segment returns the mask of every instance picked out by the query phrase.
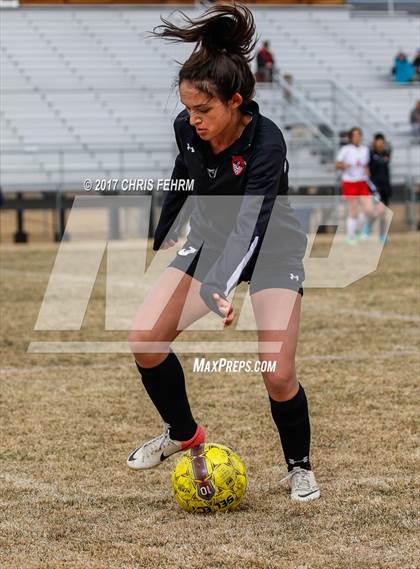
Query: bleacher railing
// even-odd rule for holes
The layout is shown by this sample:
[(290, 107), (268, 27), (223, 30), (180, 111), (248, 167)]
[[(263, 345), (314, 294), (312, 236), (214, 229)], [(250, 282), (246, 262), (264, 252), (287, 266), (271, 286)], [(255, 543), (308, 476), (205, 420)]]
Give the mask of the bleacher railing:
[(391, 136), (395, 129), (379, 115), (371, 109), (360, 99), (348, 89), (333, 80), (329, 80), (299, 80), (297, 84), (300, 91), (312, 104), (316, 105), (319, 103), (323, 104), (323, 108), (327, 109), (329, 120), (333, 124), (335, 129), (342, 130), (342, 124), (361, 126), (366, 136), (371, 137), (376, 131), (381, 130)]

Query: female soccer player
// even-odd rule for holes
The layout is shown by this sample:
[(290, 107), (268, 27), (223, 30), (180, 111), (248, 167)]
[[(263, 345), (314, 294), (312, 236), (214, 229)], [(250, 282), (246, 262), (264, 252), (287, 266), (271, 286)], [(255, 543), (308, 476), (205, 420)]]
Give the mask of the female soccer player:
[[(135, 469), (153, 468), (174, 453), (202, 443), (206, 437), (203, 428), (195, 422), (186, 393), (183, 367), (169, 346), (182, 330), (211, 311), (222, 317), (225, 327), (232, 323), (235, 314), (228, 295), (241, 280), (249, 283), (253, 310), (257, 323), (260, 361), (275, 361), (276, 370), (262, 373), (268, 392), (273, 419), (278, 429), (289, 473), (284, 480), (291, 490), (292, 500), (307, 501), (318, 498), (320, 493), (309, 460), (310, 428), (307, 399), (296, 377), (295, 360), (304, 272), (302, 262), (306, 247), (306, 238), (292, 212), (287, 199), (275, 199), (288, 191), (288, 167), (285, 144), (281, 131), (272, 121), (260, 114), (258, 104), (253, 100), (255, 80), (249, 65), (254, 44), (255, 26), (251, 11), (243, 5), (217, 5), (206, 11), (201, 18), (193, 20), (182, 13), (187, 25), (180, 27), (162, 18), (164, 24), (154, 29), (155, 36), (196, 44), (194, 51), (180, 69), (177, 81), (181, 101), (185, 108), (174, 121), (175, 136), (179, 150), (171, 179), (194, 179), (193, 203), (187, 240), (151, 290), (135, 317), (129, 341), (143, 384), (165, 425), (164, 433), (140, 445), (128, 457), (128, 466)], [(171, 228), (187, 197), (187, 192), (174, 191), (167, 194), (154, 238), (154, 250), (170, 248), (177, 242), (177, 236)]]
[(362, 132), (360, 128), (354, 127), (349, 132), (349, 139), (350, 143), (341, 147), (337, 155), (336, 162), (336, 168), (342, 171), (342, 193), (348, 204), (347, 231), (347, 243), (351, 245), (355, 244), (357, 237), (359, 237), (367, 221), (373, 214), (371, 200), (366, 198), (372, 196), (366, 181), (369, 176), (369, 151), (368, 147), (362, 144)]

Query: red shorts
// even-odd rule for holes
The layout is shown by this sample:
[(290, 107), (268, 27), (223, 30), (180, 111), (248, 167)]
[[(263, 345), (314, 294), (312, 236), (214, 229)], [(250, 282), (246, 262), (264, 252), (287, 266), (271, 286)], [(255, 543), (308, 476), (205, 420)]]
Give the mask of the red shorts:
[(342, 190), (342, 194), (344, 198), (349, 198), (359, 196), (371, 196), (367, 183), (365, 181), (351, 182), (346, 181), (342, 181), (342, 185), (341, 186)]

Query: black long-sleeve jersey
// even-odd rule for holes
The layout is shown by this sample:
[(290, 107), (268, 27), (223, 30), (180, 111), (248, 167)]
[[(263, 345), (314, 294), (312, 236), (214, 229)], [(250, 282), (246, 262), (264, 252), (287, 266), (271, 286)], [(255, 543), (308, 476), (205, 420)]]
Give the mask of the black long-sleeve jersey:
[(369, 166), (371, 178), (376, 185), (381, 189), (386, 190), (390, 190), (390, 177), (389, 166), (391, 158), (391, 151), (388, 149), (384, 149), (381, 153), (373, 149), (370, 149), (370, 159)]
[[(158, 250), (165, 239), (177, 236), (172, 232), (174, 223), (188, 196), (190, 207), (190, 230), (187, 242), (215, 251), (220, 251), (220, 255), (202, 283), (201, 296), (213, 311), (215, 302), (210, 299), (213, 292), (217, 292), (226, 298), (242, 270), (254, 264), (261, 249), (266, 258), (272, 258), (272, 262), (288, 265), (301, 260), (305, 253), (307, 240), (291, 208), (287, 197), (288, 189), (288, 163), (286, 157), (286, 146), (282, 133), (273, 121), (260, 114), (258, 104), (252, 100), (244, 111), (252, 115), (252, 119), (246, 126), (238, 140), (217, 155), (213, 154), (210, 144), (199, 137), (194, 127), (189, 124), (189, 113), (185, 110), (178, 114), (174, 122), (175, 136), (179, 151), (172, 174), (172, 179), (187, 179), (194, 180), (193, 192), (169, 191), (164, 200), (161, 215), (155, 232), (153, 249)], [(266, 242), (261, 248), (270, 221)]]

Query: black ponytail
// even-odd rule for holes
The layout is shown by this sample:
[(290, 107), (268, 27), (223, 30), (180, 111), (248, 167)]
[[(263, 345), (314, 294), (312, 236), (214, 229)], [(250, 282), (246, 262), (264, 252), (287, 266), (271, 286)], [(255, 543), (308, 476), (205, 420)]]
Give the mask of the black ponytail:
[(219, 4), (208, 9), (200, 18), (192, 19), (180, 10), (178, 11), (188, 25), (184, 27), (179, 27), (161, 16), (163, 24), (154, 28), (152, 34), (156, 37), (161, 37), (173, 42), (190, 42), (196, 45), (189, 59), (182, 65), (178, 75), (178, 87), (184, 79), (192, 82), (196, 88), (212, 97), (217, 97), (226, 103), (237, 91), (244, 98), (240, 110), (252, 99), (255, 93), (255, 79), (249, 65), (257, 40), (255, 36), (255, 25), (252, 13), (245, 5), (235, 4)]

